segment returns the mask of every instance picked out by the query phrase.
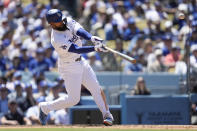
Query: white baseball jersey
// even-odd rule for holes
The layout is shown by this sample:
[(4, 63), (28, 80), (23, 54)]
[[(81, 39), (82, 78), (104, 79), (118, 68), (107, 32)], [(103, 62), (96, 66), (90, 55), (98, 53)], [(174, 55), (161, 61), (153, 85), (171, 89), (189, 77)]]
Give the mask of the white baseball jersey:
[(59, 56), (58, 62), (58, 66), (60, 67), (64, 65), (64, 64), (69, 62), (73, 62), (78, 58), (80, 57), (80, 54), (69, 52), (68, 51), (68, 50), (73, 42), (74, 43), (80, 47), (82, 46), (82, 43), (79, 36), (76, 35), (77, 30), (82, 27), (81, 25), (71, 18), (68, 17), (67, 20), (67, 24), (68, 30), (64, 31), (59, 31), (52, 29), (51, 38), (51, 42), (52, 44)]

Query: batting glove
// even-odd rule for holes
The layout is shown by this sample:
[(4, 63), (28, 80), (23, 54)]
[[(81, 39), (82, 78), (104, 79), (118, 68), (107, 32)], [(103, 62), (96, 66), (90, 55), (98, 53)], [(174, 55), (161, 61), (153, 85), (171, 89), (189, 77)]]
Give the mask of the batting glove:
[(102, 44), (95, 45), (94, 47), (95, 51), (100, 52), (109, 52), (107, 51), (109, 50), (105, 49), (104, 44), (100, 43)]
[(102, 44), (103, 40), (104, 39), (100, 39), (102, 38), (96, 36), (92, 36), (91, 39), (92, 43), (95, 45), (97, 45)]

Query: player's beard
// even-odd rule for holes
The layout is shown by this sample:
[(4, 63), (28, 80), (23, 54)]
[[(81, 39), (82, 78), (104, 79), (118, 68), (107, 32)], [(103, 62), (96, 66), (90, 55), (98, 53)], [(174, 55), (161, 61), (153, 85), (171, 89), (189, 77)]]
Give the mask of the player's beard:
[(62, 31), (64, 31), (68, 29), (66, 25), (67, 24), (63, 24), (63, 26), (61, 27), (56, 27), (55, 30)]

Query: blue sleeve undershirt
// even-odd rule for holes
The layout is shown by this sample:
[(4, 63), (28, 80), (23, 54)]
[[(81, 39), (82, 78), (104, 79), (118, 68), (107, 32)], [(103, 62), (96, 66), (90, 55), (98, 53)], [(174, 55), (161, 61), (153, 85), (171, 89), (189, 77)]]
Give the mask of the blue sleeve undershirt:
[(87, 40), (90, 40), (92, 36), (91, 34), (82, 28), (81, 28), (79, 29), (78, 29), (76, 34), (81, 37)]
[(69, 47), (68, 52), (76, 53), (80, 54), (83, 53), (87, 53), (95, 51), (94, 46), (86, 46), (80, 47), (75, 44), (71, 44), (70, 49)]

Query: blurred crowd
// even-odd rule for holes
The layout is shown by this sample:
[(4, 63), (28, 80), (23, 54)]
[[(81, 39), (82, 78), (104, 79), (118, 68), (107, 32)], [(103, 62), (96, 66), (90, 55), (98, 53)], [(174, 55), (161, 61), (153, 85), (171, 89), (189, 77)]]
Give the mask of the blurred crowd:
[[(196, 11), (197, 7), (196, 0), (164, 0), (166, 1), (158, 0), (124, 0), (120, 1), (112, 0), (103, 1), (99, 0), (83, 0), (80, 5), (82, 5), (81, 10), (80, 22), (93, 34), (102, 36), (109, 44), (117, 50), (133, 57), (137, 59), (137, 64), (132, 64), (119, 59), (117, 56), (111, 56), (106, 59), (107, 55), (99, 55), (102, 57), (103, 69), (108, 71), (112, 70), (115, 71), (120, 70), (126, 73), (139, 72), (169, 72), (181, 74), (185, 74), (187, 70), (187, 54), (190, 54), (190, 63), (193, 70), (196, 70), (197, 58), (196, 54), (197, 50), (196, 42), (197, 38), (196, 32), (197, 22), (197, 13)], [(191, 49), (189, 51), (185, 51), (188, 44)]]
[[(52, 82), (47, 81), (43, 72), (38, 73), (38, 72), (33, 74), (33, 79), (27, 82), (26, 83), (22, 82), (22, 74), (19, 70), (15, 72), (10, 72), (5, 75), (7, 76), (4, 76), (0, 77), (0, 124), (7, 125), (25, 125), (40, 124), (39, 119), (39, 110), (38, 103), (40, 102), (47, 101), (51, 101), (56, 99), (60, 97), (66, 97), (66, 89), (64, 85), (64, 80), (60, 77), (58, 77)], [(49, 125), (50, 124), (54, 124), (58, 125), (61, 124), (65, 124), (65, 125), (69, 124), (69, 118), (68, 111), (67, 109), (63, 109), (61, 110), (50, 112), (50, 113), (47, 119)]]
[[(129, 63), (110, 53), (98, 53), (94, 52), (87, 54), (83, 54), (95, 71), (122, 71), (126, 73), (139, 72), (170, 72), (180, 74), (186, 74), (187, 70), (187, 63), (190, 59), (191, 71), (197, 73), (197, 5), (196, 0), (134, 0), (73, 0), (72, 2), (77, 5), (70, 7), (75, 7), (76, 13), (70, 12), (68, 6), (62, 4), (67, 0), (51, 0), (44, 5), (36, 0), (31, 0), (30, 3), (24, 3), (19, 0), (0, 0), (0, 91), (0, 120), (1, 124), (13, 125), (22, 124), (39, 124), (38, 117), (38, 103), (41, 101), (47, 101), (56, 99), (61, 95), (65, 97), (66, 93), (63, 80), (59, 78), (53, 83), (49, 83), (44, 76), (44, 71), (53, 71), (57, 69), (57, 62), (58, 56), (50, 42), (50, 34), (51, 30), (45, 19), (45, 14), (49, 9), (58, 8), (62, 10), (64, 15), (68, 17), (74, 17), (83, 27), (93, 35), (97, 35), (106, 40), (106, 44), (120, 52), (124, 53), (133, 57), (137, 60), (136, 64)], [(48, 121), (49, 124), (68, 124), (68, 114), (67, 110), (53, 111), (49, 116)], [(21, 71), (32, 72), (32, 79), (23, 83)], [(132, 94), (139, 94), (142, 86), (145, 90), (145, 94), (151, 94), (143, 85), (138, 89), (137, 84)], [(83, 41), (83, 45), (89, 45), (89, 41)], [(139, 79), (139, 83), (143, 83), (143, 79)]]
[[(76, 13), (75, 18), (83, 27), (94, 35), (97, 35), (105, 39), (107, 44), (112, 47), (121, 52), (131, 56), (137, 59), (137, 64), (131, 64), (111, 54), (96, 53), (86, 54), (82, 55), (89, 61), (95, 71), (124, 71), (125, 73), (140, 72), (170, 72), (182, 74), (185, 74), (187, 70), (187, 60), (186, 54), (190, 54), (190, 63), (193, 70), (197, 70), (197, 48), (196, 44), (197, 38), (197, 14), (196, 9), (197, 7), (196, 0), (186, 1), (188, 0), (168, 0), (164, 1), (158, 0), (106, 0), (75, 0), (74, 4), (76, 4)], [(55, 70), (57, 66), (57, 55), (50, 43), (50, 32), (51, 30), (45, 19), (45, 15), (46, 11), (52, 8), (60, 8), (65, 16), (72, 17), (67, 6), (62, 7), (62, 0), (51, 0), (46, 4), (41, 4), (36, 0), (32, 0), (31, 3), (25, 4), (18, 0), (0, 1), (0, 29), (0, 70), (4, 73), (9, 70), (16, 70), (38, 72)], [(187, 44), (191, 47), (190, 51), (186, 51)], [(83, 41), (84, 45), (91, 44), (87, 41)]]

